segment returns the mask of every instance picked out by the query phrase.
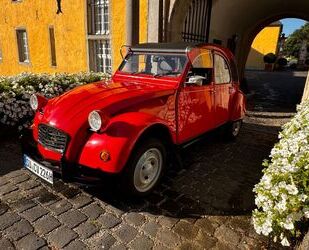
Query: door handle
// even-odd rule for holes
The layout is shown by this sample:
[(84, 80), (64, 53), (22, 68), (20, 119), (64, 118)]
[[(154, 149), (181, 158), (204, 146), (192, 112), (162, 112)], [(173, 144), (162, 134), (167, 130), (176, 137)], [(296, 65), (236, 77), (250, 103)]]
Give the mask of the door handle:
[(235, 92), (235, 88), (233, 87), (229, 87), (229, 93), (232, 94)]

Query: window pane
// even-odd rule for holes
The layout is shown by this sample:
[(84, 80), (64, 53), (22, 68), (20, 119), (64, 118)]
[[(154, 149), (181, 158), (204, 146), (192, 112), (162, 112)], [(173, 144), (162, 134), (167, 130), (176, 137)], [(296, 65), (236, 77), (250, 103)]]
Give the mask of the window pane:
[(109, 40), (89, 40), (89, 53), (90, 69), (91, 71), (109, 73), (111, 72), (111, 52)]
[(49, 30), (50, 41), (50, 45), (51, 61), (51, 65), (53, 66), (57, 66), (56, 59), (56, 55), (55, 40), (54, 27), (50, 27)]
[(228, 65), (223, 57), (216, 54), (215, 57), (215, 83), (219, 84), (222, 83), (229, 83), (231, 79)]
[(109, 34), (109, 1), (107, 0), (89, 0), (88, 3), (88, 12), (87, 10), (88, 16), (88, 34), (96, 35), (103, 34)]
[(28, 63), (29, 61), (29, 53), (28, 42), (26, 30), (17, 30), (17, 41), (19, 56), (19, 60), (20, 62), (24, 62)]

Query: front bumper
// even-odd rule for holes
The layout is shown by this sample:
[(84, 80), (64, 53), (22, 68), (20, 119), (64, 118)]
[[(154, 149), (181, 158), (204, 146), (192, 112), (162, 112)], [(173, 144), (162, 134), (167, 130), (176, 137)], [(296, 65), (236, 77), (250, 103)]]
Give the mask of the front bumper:
[(55, 161), (44, 159), (39, 152), (37, 148), (37, 142), (33, 139), (32, 130), (28, 129), (23, 131), (20, 137), (21, 144), (22, 148), (22, 153), (27, 155), (35, 161), (53, 171), (55, 179), (61, 179), (66, 182), (76, 182), (82, 184), (98, 184), (102, 182), (102, 179), (108, 175), (100, 170), (93, 169), (77, 164), (68, 162), (63, 156), (60, 161)]

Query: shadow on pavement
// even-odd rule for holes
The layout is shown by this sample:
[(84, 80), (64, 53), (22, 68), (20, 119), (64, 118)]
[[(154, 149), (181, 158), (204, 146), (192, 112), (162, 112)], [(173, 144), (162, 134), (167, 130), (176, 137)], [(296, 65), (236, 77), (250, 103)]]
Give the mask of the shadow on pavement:
[(177, 218), (196, 218), (207, 215), (250, 215), (254, 205), (254, 195), (252, 191), (254, 186), (259, 180), (262, 174), (262, 161), (269, 156), (270, 151), (277, 139), (279, 127), (245, 123), (242, 132), (237, 140), (232, 142), (224, 142), (218, 135), (218, 131), (210, 133), (201, 141), (182, 151), (182, 156), (184, 163), (184, 169), (170, 169), (164, 178), (162, 183), (153, 194), (143, 200), (126, 197), (115, 191), (115, 186), (109, 183), (100, 187), (92, 187), (84, 188), (85, 191), (95, 196), (104, 202), (109, 204), (125, 212), (130, 211), (146, 212), (157, 215), (165, 215)]

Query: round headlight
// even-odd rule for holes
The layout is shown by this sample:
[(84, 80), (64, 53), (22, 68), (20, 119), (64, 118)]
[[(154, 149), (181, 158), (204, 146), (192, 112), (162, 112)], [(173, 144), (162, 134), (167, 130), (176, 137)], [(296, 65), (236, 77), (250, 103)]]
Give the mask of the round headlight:
[(30, 101), (30, 105), (33, 110), (37, 110), (38, 108), (38, 100), (37, 95), (33, 94), (32, 96), (31, 94)]
[(99, 131), (101, 129), (102, 123), (102, 119), (100, 114), (99, 112), (101, 111), (92, 111), (91, 113), (90, 111), (88, 118), (88, 122), (90, 126), (93, 131)]

